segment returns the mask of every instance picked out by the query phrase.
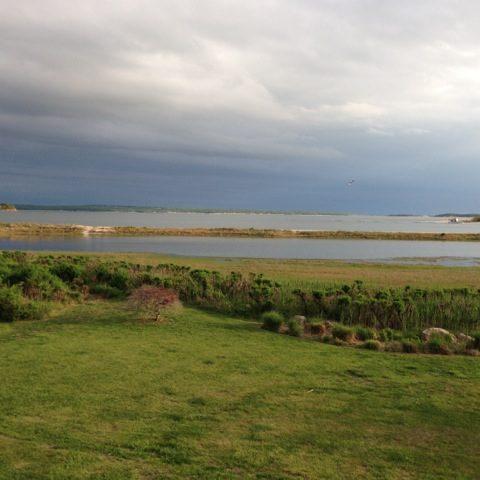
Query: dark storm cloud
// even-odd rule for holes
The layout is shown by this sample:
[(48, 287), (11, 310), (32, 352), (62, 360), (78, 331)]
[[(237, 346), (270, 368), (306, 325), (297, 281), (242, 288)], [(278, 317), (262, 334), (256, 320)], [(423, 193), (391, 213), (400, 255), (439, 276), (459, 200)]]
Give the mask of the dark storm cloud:
[[(480, 6), (474, 1), (385, 2), (380, 0), (235, 2), (231, 1), (81, 1), (0, 1), (0, 190), (8, 200), (20, 202), (167, 204), (174, 205), (381, 211), (432, 211), (456, 209), (475, 210), (480, 147), (477, 125), (480, 118)], [(358, 179), (355, 189), (345, 190), (344, 180), (352, 176)]]

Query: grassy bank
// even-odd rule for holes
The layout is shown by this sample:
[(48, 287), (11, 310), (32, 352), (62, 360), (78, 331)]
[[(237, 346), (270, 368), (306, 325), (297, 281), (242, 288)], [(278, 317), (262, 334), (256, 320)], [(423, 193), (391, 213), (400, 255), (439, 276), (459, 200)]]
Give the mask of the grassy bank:
[(299, 239), (386, 240), (445, 241), (457, 241), (476, 242), (480, 241), (480, 233), (435, 233), (413, 232), (373, 232), (351, 231), (309, 231), (295, 230), (220, 228), (164, 228), (117, 226), (105, 226), (97, 227), (77, 225), (67, 225), (32, 223), (0, 223), (0, 236), (6, 237), (37, 236), (86, 236), (90, 235), (121, 236), (169, 236), (255, 238), (288, 239), (295, 238)]
[(49, 321), (0, 324), (0, 403), (0, 478), (11, 479), (180, 479), (380, 479), (465, 480), (478, 478), (480, 467), (480, 372), (476, 358), (398, 355), (339, 348), (261, 331), (256, 323), (185, 309), (175, 320), (164, 324), (143, 324), (119, 302), (95, 302), (61, 309)]

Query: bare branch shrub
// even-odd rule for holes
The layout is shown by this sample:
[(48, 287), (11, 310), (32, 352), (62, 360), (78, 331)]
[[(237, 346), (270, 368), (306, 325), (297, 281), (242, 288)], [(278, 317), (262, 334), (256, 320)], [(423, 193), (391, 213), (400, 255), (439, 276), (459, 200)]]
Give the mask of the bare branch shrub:
[(129, 305), (134, 309), (141, 312), (149, 319), (156, 321), (161, 320), (162, 316), (169, 307), (179, 306), (180, 302), (177, 294), (174, 290), (150, 285), (142, 285), (142, 286), (134, 290), (129, 297)]

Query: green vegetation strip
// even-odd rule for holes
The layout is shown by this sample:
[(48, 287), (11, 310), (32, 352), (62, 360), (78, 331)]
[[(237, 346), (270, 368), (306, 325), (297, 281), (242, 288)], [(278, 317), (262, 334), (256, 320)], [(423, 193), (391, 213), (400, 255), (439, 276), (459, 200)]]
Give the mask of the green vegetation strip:
[(480, 294), (478, 289), (467, 288), (413, 288), (408, 285), (402, 288), (386, 288), (372, 287), (359, 280), (343, 285), (320, 283), (301, 286), (291, 282), (272, 280), (254, 272), (246, 273), (231, 271), (227, 273), (168, 263), (149, 265), (86, 255), (32, 255), (21, 252), (3, 252), (0, 256), (0, 321), (8, 321), (43, 318), (51, 302), (83, 301), (95, 296), (106, 298), (123, 298), (142, 285), (173, 289), (185, 304), (200, 307), (221, 313), (257, 319), (264, 312), (276, 310), (287, 318), (300, 314), (311, 318), (326, 319), (346, 324), (382, 329), (389, 328), (404, 332), (411, 338), (419, 340), (422, 329), (430, 327), (442, 327), (457, 333), (475, 333), (480, 330)]
[(119, 226), (90, 226), (32, 223), (18, 223), (0, 223), (0, 236), (6, 237), (25, 236), (86, 236), (90, 235), (99, 236), (174, 236), (219, 237), (262, 238), (271, 238), (286, 239), (290, 238), (311, 239), (343, 239), (366, 240), (408, 240), (431, 241), (465, 241), (476, 242), (480, 241), (480, 233), (439, 233), (417, 232), (374, 232), (352, 231), (317, 231), (295, 230), (220, 228), (163, 228)]

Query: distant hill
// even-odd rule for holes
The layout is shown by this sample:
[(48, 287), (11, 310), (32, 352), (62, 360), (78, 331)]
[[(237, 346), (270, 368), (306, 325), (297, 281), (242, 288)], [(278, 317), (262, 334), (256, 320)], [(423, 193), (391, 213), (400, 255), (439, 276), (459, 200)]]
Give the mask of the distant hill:
[(455, 217), (464, 218), (475, 217), (480, 216), (480, 214), (478, 213), (443, 213), (441, 214), (435, 215), (435, 217)]
[(348, 213), (336, 212), (306, 211), (259, 210), (251, 209), (224, 209), (202, 208), (174, 207), (158, 207), (136, 206), (95, 205), (45, 205), (17, 204), (17, 210), (35, 210), (58, 211), (80, 211), (103, 212), (129, 212), (152, 213), (173, 212), (196, 213), (245, 213), (268, 214), (286, 214), (309, 215), (349, 215)]
[[(0, 204), (0, 210), (34, 210), (57, 211), (113, 212), (163, 213), (169, 212), (190, 213), (241, 213), (264, 214), (285, 214), (308, 215), (352, 215), (348, 212), (333, 212), (313, 210), (282, 210), (260, 209), (233, 209), (211, 208), (173, 207), (155, 206), (157, 207), (146, 206), (124, 205), (103, 205), (99, 204), (83, 205), (47, 205), (25, 204), (17, 204), (16, 206), (6, 203)], [(475, 217), (480, 217), (480, 213), (441, 213), (430, 216), (439, 218), (448, 217), (470, 218)], [(391, 217), (402, 217), (421, 216), (421, 214), (411, 214), (398, 213), (385, 215)]]

